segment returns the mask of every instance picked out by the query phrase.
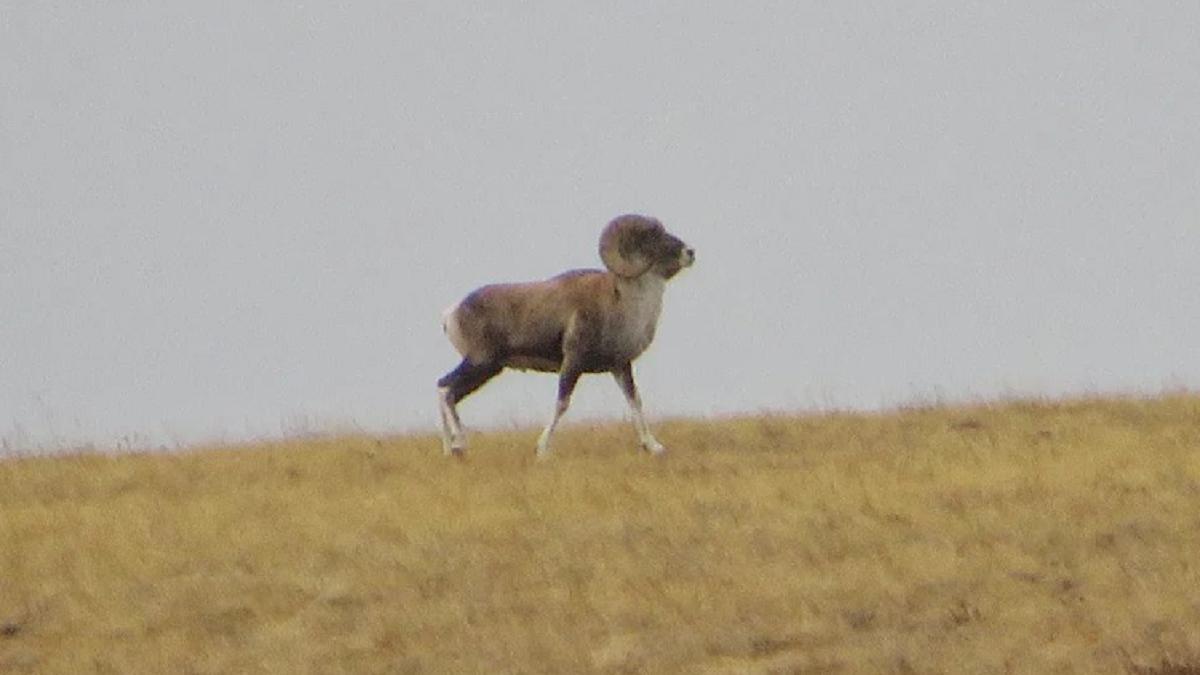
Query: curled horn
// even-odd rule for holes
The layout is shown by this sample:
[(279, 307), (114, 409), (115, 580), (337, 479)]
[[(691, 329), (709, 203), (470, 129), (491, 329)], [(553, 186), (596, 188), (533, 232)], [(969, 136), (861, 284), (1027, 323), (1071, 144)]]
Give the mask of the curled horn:
[(654, 261), (640, 249), (650, 233), (662, 230), (662, 226), (657, 220), (637, 215), (625, 215), (614, 219), (608, 223), (601, 235), (599, 248), (601, 260), (612, 273), (625, 278), (635, 278), (646, 272)]

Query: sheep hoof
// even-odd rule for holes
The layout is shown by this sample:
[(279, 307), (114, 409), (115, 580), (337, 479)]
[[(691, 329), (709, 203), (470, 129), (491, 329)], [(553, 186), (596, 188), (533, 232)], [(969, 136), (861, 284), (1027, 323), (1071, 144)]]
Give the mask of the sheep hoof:
[(666, 452), (666, 448), (656, 440), (652, 440), (643, 444), (644, 449), (651, 454), (656, 456), (664, 454)]

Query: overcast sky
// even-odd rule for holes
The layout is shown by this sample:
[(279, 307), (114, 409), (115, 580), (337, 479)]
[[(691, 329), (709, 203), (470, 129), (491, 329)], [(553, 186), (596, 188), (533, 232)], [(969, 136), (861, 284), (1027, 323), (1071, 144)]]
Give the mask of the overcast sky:
[[(658, 338), (636, 368), (650, 417), (796, 409), (877, 408), (918, 401), (1200, 388), (1200, 2), (1093, 3), (1089, 2), (466, 3), (0, 2), (0, 434), (12, 447), (85, 442), (190, 443), (357, 425), (375, 434), (435, 428), (435, 380), (458, 361), (439, 328), (440, 311), (483, 282), (539, 279), (569, 268), (599, 266), (595, 239), (608, 218), (628, 211), (655, 215), (697, 250), (697, 265), (669, 284)], [(543, 423), (553, 407), (553, 376), (506, 373), (460, 407), (469, 428)], [(624, 403), (609, 377), (582, 381), (567, 421), (624, 414)]]

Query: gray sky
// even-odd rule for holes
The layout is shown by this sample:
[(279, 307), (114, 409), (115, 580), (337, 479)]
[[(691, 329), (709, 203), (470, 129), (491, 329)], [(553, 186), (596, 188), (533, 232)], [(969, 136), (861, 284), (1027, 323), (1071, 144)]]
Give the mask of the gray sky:
[[(920, 399), (1200, 388), (1200, 3), (981, 2), (563, 3), (78, 3), (0, 1), (0, 435), (19, 445), (122, 439), (169, 443), (275, 434), (354, 423), (376, 432), (434, 428), (434, 381), (458, 360), (438, 327), (441, 310), (482, 282), (541, 278), (571, 267), (597, 267), (596, 236), (609, 217), (631, 211), (655, 215), (697, 249), (698, 264), (669, 285), (657, 341), (637, 367), (651, 417), (799, 408), (878, 408)], [(553, 376), (507, 373), (460, 406), (469, 427), (540, 423), (552, 412)], [(583, 380), (568, 420), (624, 414), (624, 402), (608, 377)]]

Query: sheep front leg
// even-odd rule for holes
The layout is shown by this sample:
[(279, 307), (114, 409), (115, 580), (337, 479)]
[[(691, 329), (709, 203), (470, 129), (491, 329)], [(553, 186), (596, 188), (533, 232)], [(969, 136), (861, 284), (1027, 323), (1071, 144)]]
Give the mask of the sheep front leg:
[(541, 433), (537, 442), (536, 455), (540, 460), (549, 456), (550, 450), (550, 440), (556, 426), (569, 407), (570, 399), (574, 389), (581, 374), (581, 370), (565, 362), (559, 374), (558, 394), (555, 411), (550, 422)]
[(639, 436), (640, 442), (644, 449), (653, 454), (657, 455), (665, 452), (665, 447), (653, 436), (642, 412), (642, 403), (634, 381), (631, 363), (627, 363), (613, 371), (613, 375), (621, 389), (632, 412), (635, 428)]

